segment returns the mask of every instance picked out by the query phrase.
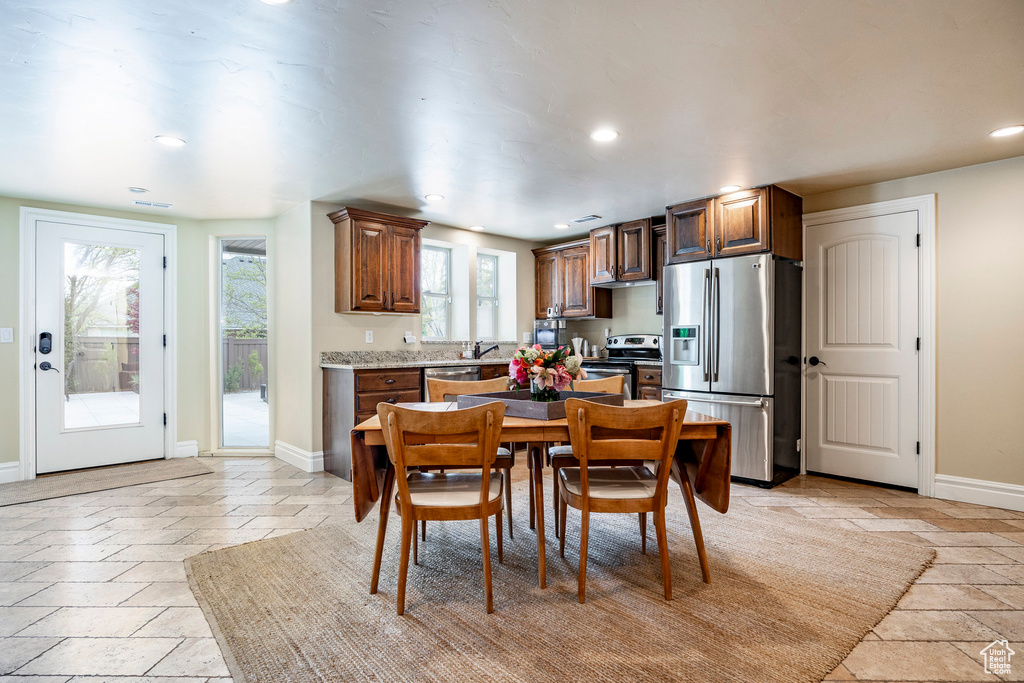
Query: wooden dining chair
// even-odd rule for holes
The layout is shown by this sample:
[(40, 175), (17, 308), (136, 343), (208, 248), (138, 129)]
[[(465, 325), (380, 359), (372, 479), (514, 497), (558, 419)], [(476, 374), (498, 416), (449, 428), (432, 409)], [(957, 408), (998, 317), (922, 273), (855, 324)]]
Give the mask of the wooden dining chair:
[[(503, 391), (507, 390), (508, 377), (498, 377), (491, 379), (462, 381), (427, 378), (427, 402), (441, 402), (454, 400), (460, 395)], [(503, 484), (509, 539), (514, 539), (512, 515), (511, 469), (515, 464), (515, 452), (512, 443), (503, 447), (499, 447), (493, 468), (501, 470), (504, 474)], [(422, 539), (426, 539), (426, 525), (425, 520), (422, 524)]]
[[(654, 514), (666, 601), (672, 599), (670, 562), (665, 519), (667, 488), (679, 434), (686, 411), (686, 400), (680, 400), (648, 406), (632, 407), (610, 406), (578, 399), (567, 399), (566, 410), (570, 439), (579, 463), (579, 467), (563, 467), (558, 474), (560, 497), (560, 555), (564, 557), (567, 505), (582, 511), (578, 585), (578, 600), (584, 603), (590, 512)], [(616, 467), (596, 466), (595, 463), (635, 461), (655, 461), (657, 474), (643, 465)]]
[[(552, 488), (552, 502), (556, 536), (560, 535), (559, 518), (559, 511), (558, 472), (562, 467), (575, 466), (579, 463), (574, 455), (571, 445), (560, 445), (548, 444), (546, 461), (553, 471)], [(590, 380), (578, 380), (573, 383), (573, 391), (603, 393), (622, 393), (624, 387), (625, 377), (620, 375)], [(644, 539), (642, 549), (645, 553), (646, 547), (646, 516), (641, 522), (641, 531)], [(627, 464), (640, 464), (638, 463), (623, 463)]]
[[(416, 520), (480, 520), (480, 528), (487, 613), (493, 611), (488, 517), (495, 515), (499, 564), (503, 558), (500, 515), (502, 507), (502, 472), (492, 472), (506, 405), (495, 402), (462, 410), (439, 412), (422, 411), (381, 403), (377, 409), (389, 458), (395, 468), (398, 490), (395, 500), (402, 524), (402, 535), (397, 600), (397, 614), (403, 615), (410, 549), (416, 534)], [(378, 535), (370, 593), (377, 591), (384, 533)], [(475, 472), (421, 472), (417, 468), (475, 468)]]

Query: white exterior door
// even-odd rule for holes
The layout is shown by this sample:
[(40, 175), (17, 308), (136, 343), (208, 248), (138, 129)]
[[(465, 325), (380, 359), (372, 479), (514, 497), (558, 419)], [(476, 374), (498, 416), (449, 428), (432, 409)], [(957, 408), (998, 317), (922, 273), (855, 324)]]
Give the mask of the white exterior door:
[(917, 211), (906, 212), (810, 226), (805, 229), (806, 289), (805, 301), (806, 399), (806, 470), (907, 487), (918, 487), (918, 296)]
[(36, 333), (34, 343), (36, 406), (36, 470), (39, 474), (165, 457), (164, 418), (164, 236), (159, 234), (40, 221), (36, 223)]

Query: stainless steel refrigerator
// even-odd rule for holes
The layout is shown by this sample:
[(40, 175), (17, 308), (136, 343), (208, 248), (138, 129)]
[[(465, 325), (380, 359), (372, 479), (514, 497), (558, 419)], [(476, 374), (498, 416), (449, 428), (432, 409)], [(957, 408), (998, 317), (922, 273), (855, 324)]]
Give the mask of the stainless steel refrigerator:
[(728, 420), (732, 425), (732, 477), (764, 486), (772, 486), (795, 474), (799, 469), (801, 288), (800, 264), (768, 254), (758, 254), (665, 266), (664, 271), (664, 308), (663, 399), (685, 398), (692, 410)]

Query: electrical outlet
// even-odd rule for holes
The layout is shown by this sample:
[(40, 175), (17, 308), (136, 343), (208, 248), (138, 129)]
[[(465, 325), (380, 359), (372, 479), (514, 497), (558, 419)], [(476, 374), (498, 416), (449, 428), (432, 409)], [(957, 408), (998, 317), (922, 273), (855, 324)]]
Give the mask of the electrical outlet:
[(365, 333), (365, 342), (368, 344), (372, 344), (374, 340), (373, 330), (366, 330)]
[(0, 328), (0, 343), (14, 343), (14, 332), (13, 328)]

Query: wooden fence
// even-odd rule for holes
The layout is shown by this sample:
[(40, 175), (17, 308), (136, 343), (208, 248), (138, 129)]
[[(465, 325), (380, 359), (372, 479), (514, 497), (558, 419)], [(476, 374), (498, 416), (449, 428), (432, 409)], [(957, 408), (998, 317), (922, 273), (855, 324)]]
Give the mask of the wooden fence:
[[(268, 346), (267, 339), (237, 339), (230, 337), (223, 339), (222, 355), (224, 372), (237, 365), (241, 367), (242, 371), (239, 381), (239, 391), (259, 390), (261, 384), (266, 383), (269, 369)], [(263, 372), (257, 377), (250, 376), (249, 369), (249, 359), (253, 351), (257, 353), (259, 361), (263, 368)]]

